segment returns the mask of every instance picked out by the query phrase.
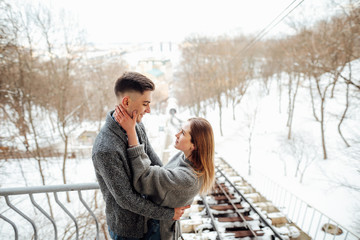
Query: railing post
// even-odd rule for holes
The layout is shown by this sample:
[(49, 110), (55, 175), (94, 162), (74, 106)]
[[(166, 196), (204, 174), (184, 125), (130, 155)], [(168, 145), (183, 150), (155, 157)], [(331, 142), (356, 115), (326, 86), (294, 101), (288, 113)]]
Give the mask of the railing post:
[(290, 197), (288, 208), (288, 214), (290, 218), (290, 209), (293, 198), (293, 195), (290, 195), (291, 199)]
[(55, 240), (57, 240), (57, 229), (55, 221), (48, 215), (46, 211), (39, 206), (35, 201), (33, 197), (33, 195), (31, 192), (29, 195), (32, 203), (39, 211), (45, 215), (45, 217), (49, 219), (53, 225), (54, 226), (54, 230)]
[(324, 230), (324, 236), (323, 240), (325, 240), (328, 229), (329, 229), (330, 220), (329, 218), (328, 223), (326, 227), (326, 230)]
[(57, 194), (57, 192), (54, 192), (55, 199), (56, 203), (60, 206), (69, 217), (74, 221), (76, 230), (76, 239), (78, 240), (79, 238), (79, 231), (77, 222), (75, 218), (67, 209), (59, 200)]
[(7, 222), (13, 227), (15, 236), (15, 240), (18, 240), (18, 231), (15, 223), (11, 221), (11, 220), (0, 214), (0, 218), (1, 218), (5, 221)]
[(99, 240), (99, 228), (97, 219), (94, 213), (93, 212), (83, 199), (82, 197), (81, 190), (78, 190), (78, 192), (79, 198), (82, 203), (92, 216), (94, 218), (96, 225), (97, 234), (96, 235), (96, 240)]
[(314, 238), (315, 240), (319, 229), (319, 228), (323, 214), (321, 214), (318, 224), (317, 229), (316, 227), (316, 232)]
[(338, 229), (338, 223), (336, 226), (336, 233), (334, 235), (333, 240), (334, 240), (337, 235)]
[(293, 220), (295, 216), (295, 214), (296, 208), (298, 200), (297, 196), (296, 198), (295, 196), (295, 203), (293, 212), (292, 217)]
[(11, 204), (10, 199), (9, 201), (9, 196), (5, 196), (5, 199), (8, 206), (15, 211), (24, 218), (32, 225), (34, 232), (34, 239), (37, 240), (37, 229), (35, 223), (27, 216), (21, 211)]
[(303, 219), (301, 227), (302, 229), (304, 226), (304, 224), (307, 212), (308, 208), (308, 205), (305, 203), (304, 203), (306, 206), (305, 212), (303, 216)]
[(284, 195), (286, 196), (284, 196), (283, 207), (285, 211), (286, 207), (286, 203), (288, 197), (289, 198), (288, 202), (290, 200), (289, 196), (289, 192), (287, 190)]
[(278, 204), (281, 208), (281, 205), (282, 207), (281, 202), (283, 198), (284, 189), (282, 188), (281, 187), (281, 191), (280, 198)]
[(299, 200), (300, 201), (300, 205), (298, 214), (296, 222), (298, 222), (300, 217), (301, 211), (303, 205), (303, 201)]
[(309, 226), (308, 234), (310, 235), (310, 232), (311, 228), (315, 213), (315, 209), (313, 207), (313, 212), (311, 220)]

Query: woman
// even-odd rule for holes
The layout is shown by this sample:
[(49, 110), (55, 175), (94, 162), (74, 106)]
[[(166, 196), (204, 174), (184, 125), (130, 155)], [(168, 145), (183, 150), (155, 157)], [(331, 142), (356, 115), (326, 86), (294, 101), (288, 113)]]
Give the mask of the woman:
[[(143, 145), (139, 145), (135, 128), (137, 116), (135, 111), (132, 118), (127, 114), (126, 110), (121, 107), (117, 107), (116, 121), (120, 123), (128, 135), (128, 155), (133, 173), (133, 183), (134, 187), (139, 193), (146, 194), (154, 203), (171, 208), (186, 206), (192, 203), (194, 198), (198, 194), (204, 194), (209, 191), (213, 185), (215, 173), (214, 164), (214, 138), (212, 128), (209, 122), (202, 118), (190, 118), (176, 135), (175, 148), (181, 151), (171, 158), (167, 165), (163, 167), (157, 166), (150, 166), (150, 161), (144, 150)], [(160, 234), (162, 240), (173, 239), (177, 239), (181, 235), (179, 224), (174, 221), (160, 221)]]

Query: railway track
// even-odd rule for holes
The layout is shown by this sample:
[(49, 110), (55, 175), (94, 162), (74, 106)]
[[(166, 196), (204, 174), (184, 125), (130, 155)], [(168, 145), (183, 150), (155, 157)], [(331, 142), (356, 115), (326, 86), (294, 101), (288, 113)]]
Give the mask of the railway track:
[(285, 239), (307, 240), (311, 238), (293, 223), (289, 221), (283, 213), (282, 213), (248, 183), (232, 168), (224, 161), (220, 158), (216, 158), (216, 180), (214, 190), (206, 196), (196, 198), (190, 209), (186, 211), (180, 222), (184, 239), (217, 239), (221, 240), (228, 239)]

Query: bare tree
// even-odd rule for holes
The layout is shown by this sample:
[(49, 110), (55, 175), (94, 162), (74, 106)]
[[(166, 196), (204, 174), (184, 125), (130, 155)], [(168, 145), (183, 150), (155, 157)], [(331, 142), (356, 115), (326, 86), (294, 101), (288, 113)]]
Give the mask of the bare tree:
[(282, 66), (283, 71), (287, 74), (288, 78), (288, 118), (287, 122), (288, 132), (288, 139), (291, 139), (292, 133), (292, 127), (295, 109), (296, 98), (299, 88), (302, 84), (304, 74), (306, 67), (303, 56), (304, 54), (303, 50), (306, 43), (304, 34), (300, 34), (294, 37), (290, 37), (283, 41), (282, 46), (285, 50), (283, 55)]
[(269, 90), (268, 84), (271, 80), (268, 79), (274, 78), (276, 79), (279, 99), (279, 113), (281, 113), (282, 95), (283, 85), (285, 85), (282, 80), (282, 72), (285, 71), (286, 54), (287, 52), (283, 50), (288, 48), (287, 39), (281, 39), (273, 40), (271, 39), (263, 43), (263, 49), (261, 53), (264, 57), (263, 61), (261, 61), (260, 69), (260, 77), (264, 79), (263, 82), (266, 87), (264, 88)]
[[(345, 138), (341, 130), (341, 126), (344, 120), (346, 115), (349, 108), (349, 99), (350, 85), (349, 81), (346, 81), (346, 90), (345, 97), (346, 101), (344, 110), (337, 127), (338, 129), (339, 134), (346, 145), (348, 147), (350, 147), (350, 145), (346, 139)], [(350, 77), (348, 78), (351, 78), (351, 63), (348, 63), (349, 67), (349, 73)]]
[(248, 174), (251, 175), (251, 162), (252, 146), (253, 134), (255, 126), (257, 113), (257, 107), (258, 109), (257, 105), (256, 107), (251, 118), (251, 121), (249, 121), (248, 126), (249, 130), (248, 143)]
[(319, 117), (317, 116), (315, 104), (314, 99), (314, 97), (312, 83), (311, 76), (307, 76), (309, 84), (309, 89), (310, 97), (311, 101), (312, 111), (314, 117), (317, 122), (320, 122)]
[[(321, 128), (321, 134), (324, 160), (327, 158), (325, 139), (325, 110), (325, 105), (327, 97), (334, 97), (335, 91), (335, 87), (338, 85), (340, 77), (345, 80), (345, 106), (344, 110), (341, 114), (340, 120), (338, 126), (338, 131), (346, 146), (350, 146), (341, 131), (341, 125), (346, 117), (347, 110), (349, 106), (349, 85), (352, 81), (348, 81), (342, 77), (346, 65), (351, 66), (351, 61), (359, 57), (357, 49), (358, 43), (356, 40), (359, 36), (359, 27), (354, 23), (359, 22), (358, 18), (360, 11), (358, 7), (353, 6), (350, 0), (349, 5), (351, 7), (348, 14), (345, 10), (344, 13), (333, 17), (329, 20), (324, 20), (317, 23), (313, 30), (308, 46), (312, 47), (307, 48), (308, 54), (309, 64), (311, 71), (309, 75), (313, 77), (318, 97), (320, 101), (320, 115), (319, 120)], [(326, 71), (327, 75), (323, 75)], [(351, 71), (351, 67), (348, 69)]]
[(252, 175), (252, 158), (253, 136), (254, 132), (257, 118), (257, 116), (259, 105), (258, 98), (257, 100), (254, 96), (248, 95), (247, 96), (251, 99), (250, 103), (252, 104), (247, 103), (244, 107), (243, 113), (244, 115), (244, 133), (243, 135), (246, 140), (248, 144), (247, 148), (248, 152), (248, 175)]
[[(50, 105), (52, 110), (56, 111), (56, 118), (51, 121), (55, 122), (57, 131), (63, 142), (63, 164), (62, 168), (63, 182), (65, 185), (67, 183), (66, 172), (66, 164), (68, 156), (69, 138), (71, 134), (77, 127), (83, 117), (83, 112), (81, 110), (86, 104), (86, 99), (84, 99), (84, 89), (80, 81), (75, 77), (76, 69), (76, 64), (81, 60), (81, 53), (79, 50), (84, 45), (82, 41), (82, 36), (80, 31), (73, 20), (63, 12), (60, 13), (59, 19), (63, 19), (60, 25), (54, 17), (56, 15), (48, 9), (40, 6), (35, 15), (36, 23), (42, 34), (43, 39), (46, 44), (46, 52), (48, 59), (44, 65), (44, 71), (47, 72), (47, 81), (49, 82), (50, 90), (48, 96), (51, 101)], [(66, 199), (70, 201), (68, 194)], [(53, 117), (49, 115), (51, 119)]]
[(240, 55), (238, 53), (248, 42), (247, 37), (241, 36), (236, 38), (232, 41), (226, 41), (225, 44), (229, 49), (223, 56), (226, 60), (226, 56), (230, 56), (227, 63), (227, 70), (226, 74), (228, 81), (226, 94), (227, 98), (231, 100), (232, 106), (233, 120), (236, 120), (235, 110), (236, 106), (240, 104), (243, 98), (247, 91), (250, 84), (250, 79), (252, 79), (254, 75), (253, 72), (254, 70), (255, 60), (253, 51), (248, 51), (246, 54)]
[(326, 34), (327, 33), (328, 23), (323, 21), (318, 24), (317, 29), (312, 32), (310, 37), (306, 38), (307, 43), (305, 44), (306, 50), (304, 57), (306, 59), (307, 73), (311, 77), (310, 80), (315, 82), (316, 92), (320, 101), (320, 107), (319, 111), (320, 113), (319, 123), (320, 121), (321, 137), (323, 153), (323, 158), (327, 160), (327, 153), (325, 139), (325, 103), (328, 96), (328, 90), (333, 84), (333, 80), (326, 77), (322, 75), (327, 72), (321, 67), (322, 63), (326, 57), (328, 49), (324, 47), (324, 42), (326, 42), (328, 37)]
[(206, 108), (204, 105), (209, 104), (218, 108), (220, 134), (223, 135), (222, 125), (223, 109), (231, 102), (233, 110), (233, 119), (235, 119), (235, 108), (241, 101), (247, 90), (249, 85), (249, 81), (253, 75), (253, 71), (255, 63), (252, 50), (245, 55), (238, 55), (240, 49), (247, 43), (247, 39), (242, 36), (232, 39), (225, 36), (216, 38), (194, 37), (183, 43), (183, 48), (182, 53), (183, 59), (180, 65), (180, 68), (176, 75), (176, 82), (179, 83), (178, 88), (178, 98), (182, 99), (180, 103), (191, 106), (195, 115), (206, 114)]
[(207, 61), (206, 56), (204, 53), (204, 46), (208, 40), (200, 37), (193, 37), (193, 38), (186, 39), (182, 45), (182, 58), (180, 66), (178, 70), (175, 75), (174, 83), (176, 91), (175, 93), (177, 98), (180, 100), (177, 102), (183, 106), (189, 106), (195, 116), (200, 116), (202, 108), (201, 102), (207, 99), (207, 97), (210, 93), (209, 92), (210, 88), (207, 83), (208, 81), (207, 76), (204, 72), (204, 64)]
[[(57, 118), (53, 123), (64, 143), (63, 176), (66, 184), (66, 163), (69, 135), (84, 114), (80, 110), (86, 103), (82, 90), (81, 83), (75, 76), (77, 70), (76, 65), (80, 59), (79, 47), (81, 43), (79, 36), (67, 22), (62, 25), (53, 19), (54, 15), (44, 6), (37, 8), (29, 5), (13, 8), (8, 4), (2, 5), (7, 25), (6, 33), (10, 42), (1, 42), (2, 55), (1, 68), (1, 85), (6, 93), (0, 107), (7, 121), (15, 126), (18, 132), (13, 135), (20, 140), (26, 151), (30, 153), (37, 162), (42, 183), (46, 185), (43, 163), (48, 155), (43, 152), (44, 147), (53, 144), (48, 138), (54, 139), (53, 132), (46, 129), (44, 115), (48, 115), (51, 121), (55, 111)], [(41, 43), (45, 43), (46, 49), (40, 49)], [(61, 16), (62, 21), (66, 21), (67, 17)], [(60, 42), (60, 35), (65, 40)], [(51, 208), (50, 199), (48, 198), (50, 208)]]
[[(1, 78), (4, 83), (6, 92), (4, 101), (1, 105), (1, 109), (4, 114), (6, 121), (12, 123), (18, 130), (18, 132), (12, 132), (13, 136), (19, 140), (25, 148), (37, 162), (42, 184), (46, 185), (44, 170), (42, 163), (44, 159), (39, 142), (41, 138), (38, 133), (38, 126), (35, 125), (40, 111), (43, 111), (44, 102), (42, 96), (45, 90), (39, 86), (47, 86), (41, 81), (43, 80), (38, 70), (39, 66), (38, 58), (34, 57), (33, 39), (30, 33), (34, 31), (31, 15), (32, 13), (30, 8), (25, 6), (25, 9), (14, 10), (10, 5), (6, 4), (4, 16), (8, 25), (8, 33), (12, 43), (7, 43), (7, 47), (4, 46), (4, 51), (2, 55), (3, 61)], [(47, 193), (48, 202), (51, 215), (53, 215), (50, 199)], [(25, 43), (27, 47), (23, 46)]]
[[(113, 86), (116, 79), (127, 69), (127, 65), (125, 61), (120, 58), (115, 58), (111, 56), (105, 56), (107, 55), (96, 58), (91, 58), (86, 61), (85, 62), (82, 67), (84, 74), (83, 78), (84, 80), (84, 91), (86, 102), (86, 108), (91, 114), (85, 117), (98, 122), (98, 131), (101, 128), (104, 117), (109, 110), (114, 108), (116, 102), (115, 95), (113, 90)], [(100, 88), (97, 86), (101, 86)]]
[[(183, 103), (191, 108), (193, 113), (198, 115), (207, 110), (202, 106), (206, 103), (218, 108), (220, 127), (220, 131), (222, 135), (222, 120), (223, 108), (231, 102), (233, 110), (233, 119), (235, 119), (235, 106), (240, 103), (249, 85), (249, 79), (257, 76), (261, 77), (265, 90), (269, 92), (271, 81), (277, 75), (279, 92), (279, 106), (281, 106), (281, 93), (284, 86), (288, 87), (288, 139), (292, 137), (294, 115), (298, 90), (308, 84), (313, 116), (319, 124), (321, 135), (323, 158), (327, 160), (326, 131), (326, 125), (327, 113), (326, 104), (329, 98), (338, 97), (337, 87), (344, 83), (346, 88), (345, 94), (346, 100), (344, 109), (341, 113), (338, 127), (338, 131), (346, 145), (350, 145), (346, 140), (341, 130), (342, 123), (345, 121), (351, 98), (351, 85), (358, 91), (360, 85), (353, 75), (345, 76), (344, 70), (347, 65), (350, 71), (351, 61), (358, 58), (360, 50), (359, 37), (359, 7), (350, 1), (351, 10), (347, 7), (344, 14), (338, 14), (330, 18), (316, 22), (311, 27), (301, 24), (295, 27), (296, 34), (279, 39), (265, 41), (259, 44), (258, 50), (250, 54), (239, 55), (237, 50), (242, 49), (247, 37), (232, 38), (225, 36), (215, 38), (195, 37), (184, 42), (183, 59), (178, 76), (179, 82), (183, 85), (181, 98)], [(289, 75), (287, 83), (282, 80), (284, 74)]]
[[(287, 164), (288, 158), (286, 155), (288, 155), (283, 151), (279, 151), (278, 154), (279, 158), (283, 164), (283, 172), (285, 177), (287, 176), (287, 172), (288, 172), (287, 168)], [(283, 149), (285, 148), (284, 144), (281, 144), (279, 148), (279, 149)], [(286, 139), (288, 140), (285, 140), (286, 145), (288, 143), (286, 142), (290, 139)]]
[(295, 162), (295, 173), (294, 177), (299, 178), (299, 182), (302, 183), (303, 181), (304, 175), (306, 171), (311, 165), (318, 157), (317, 151), (317, 147), (306, 138), (306, 136), (312, 135), (305, 132), (304, 134), (294, 134), (293, 138), (287, 140), (285, 145), (283, 146), (288, 154), (294, 158)]
[[(360, 29), (359, 25), (360, 21), (360, 8), (355, 6), (351, 4), (349, 12), (343, 9), (345, 17), (339, 19), (335, 18), (334, 23), (335, 27), (339, 28), (340, 27), (342, 31), (340, 45), (339, 50), (343, 55), (342, 60), (343, 63), (340, 68), (336, 68), (337, 71), (335, 73), (336, 77), (341, 77), (345, 82), (346, 88), (345, 97), (346, 101), (345, 103), (345, 107), (338, 124), (338, 130), (339, 134), (347, 147), (350, 147), (350, 145), (344, 136), (341, 130), (341, 126), (346, 117), (347, 112), (350, 104), (349, 97), (350, 89), (350, 85), (357, 87), (354, 83), (352, 71), (352, 65), (351, 60), (356, 59), (360, 57), (360, 51), (358, 50), (359, 44), (355, 41), (360, 35)], [(348, 76), (344, 78), (343, 72), (346, 64), (348, 67)], [(360, 89), (359, 87), (357, 91)]]

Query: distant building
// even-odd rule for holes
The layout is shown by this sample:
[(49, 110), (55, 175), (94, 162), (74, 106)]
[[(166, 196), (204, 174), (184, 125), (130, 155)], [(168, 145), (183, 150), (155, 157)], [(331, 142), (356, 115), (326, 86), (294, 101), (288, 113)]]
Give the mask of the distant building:
[(3, 151), (8, 151), (9, 149), (9, 147), (4, 144), (3, 145), (2, 139), (0, 136), (0, 152)]
[(90, 146), (92, 146), (94, 142), (97, 135), (97, 133), (96, 131), (92, 131), (84, 130), (77, 138), (78, 143), (81, 145)]
[(158, 79), (164, 76), (164, 72), (161, 71), (161, 70), (154, 68), (156, 69), (152, 69), (146, 72), (149, 74), (150, 74)]

